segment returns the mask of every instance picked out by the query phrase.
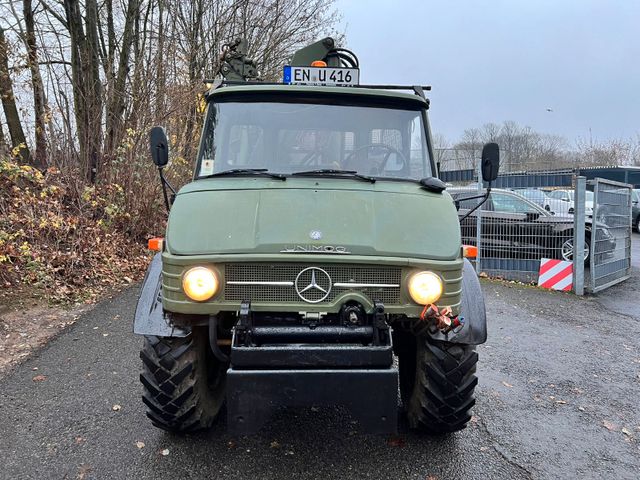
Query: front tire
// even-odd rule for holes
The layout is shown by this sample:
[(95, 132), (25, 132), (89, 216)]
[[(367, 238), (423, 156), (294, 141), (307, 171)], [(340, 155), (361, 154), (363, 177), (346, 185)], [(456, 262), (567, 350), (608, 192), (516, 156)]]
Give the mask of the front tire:
[[(442, 434), (463, 430), (471, 418), (471, 409), (475, 404), (474, 391), (477, 384), (476, 367), (478, 357), (474, 346), (433, 341), (426, 337), (413, 337), (410, 333), (404, 333), (403, 351), (399, 355), (401, 397), (410, 427), (431, 434)], [(414, 339), (412, 343), (410, 336)]]
[(226, 366), (214, 358), (209, 349), (207, 328), (195, 328), (187, 337), (167, 337), (145, 336), (144, 343), (140, 356), (143, 362), (143, 371), (140, 377), (143, 387), (143, 402), (147, 408), (147, 415), (156, 427), (173, 432), (191, 432), (211, 427), (223, 404), (225, 396)]

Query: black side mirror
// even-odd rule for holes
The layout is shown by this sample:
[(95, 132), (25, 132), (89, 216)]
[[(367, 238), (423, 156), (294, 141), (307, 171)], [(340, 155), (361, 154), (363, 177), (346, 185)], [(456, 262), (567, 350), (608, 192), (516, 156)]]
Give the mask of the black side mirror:
[[(163, 169), (168, 163), (169, 159), (169, 152), (167, 136), (164, 127), (156, 126), (150, 130), (150, 151), (154, 163), (158, 168), (160, 178), (162, 185), (165, 205), (168, 212), (176, 196), (176, 191), (164, 176)], [(167, 193), (167, 187), (171, 190), (172, 194), (170, 198)]]
[(499, 147), (497, 143), (488, 143), (484, 145), (482, 152), (481, 161), (482, 177), (485, 182), (492, 182), (497, 179), (499, 168)]
[(162, 169), (168, 164), (169, 156), (169, 151), (166, 133), (164, 127), (157, 126), (150, 129), (150, 150), (153, 161), (158, 168)]

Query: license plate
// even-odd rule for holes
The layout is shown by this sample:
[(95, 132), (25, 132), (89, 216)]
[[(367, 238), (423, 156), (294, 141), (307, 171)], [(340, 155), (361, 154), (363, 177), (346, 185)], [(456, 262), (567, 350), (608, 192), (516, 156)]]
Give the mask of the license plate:
[(284, 69), (283, 83), (287, 84), (310, 85), (324, 85), (351, 86), (359, 84), (359, 69), (355, 68), (323, 67), (291, 66), (285, 66)]

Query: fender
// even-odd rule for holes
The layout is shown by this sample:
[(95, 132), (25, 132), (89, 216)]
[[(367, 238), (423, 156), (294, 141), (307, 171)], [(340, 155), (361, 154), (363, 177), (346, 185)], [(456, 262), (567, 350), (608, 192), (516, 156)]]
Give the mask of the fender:
[(157, 253), (154, 257), (145, 275), (135, 311), (133, 333), (148, 336), (173, 337), (185, 337), (190, 333), (189, 329), (175, 326), (172, 324), (170, 318), (163, 312), (161, 283), (162, 277), (162, 263), (161, 254)]
[(487, 336), (486, 313), (484, 299), (479, 280), (476, 272), (470, 262), (466, 259), (464, 259), (460, 317), (464, 318), (464, 325), (459, 332), (446, 334), (439, 332), (428, 334), (432, 339), (452, 343), (471, 345), (478, 345), (486, 342)]

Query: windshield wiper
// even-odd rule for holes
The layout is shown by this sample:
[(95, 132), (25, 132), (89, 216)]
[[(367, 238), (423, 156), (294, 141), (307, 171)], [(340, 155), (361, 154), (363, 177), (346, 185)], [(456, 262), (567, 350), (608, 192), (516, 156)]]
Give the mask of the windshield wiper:
[(209, 175), (203, 176), (198, 177), (198, 179), (204, 179), (208, 178), (225, 176), (244, 175), (262, 175), (267, 176), (271, 178), (280, 180), (285, 181), (287, 176), (280, 174), (268, 172), (268, 169), (264, 168), (246, 169), (248, 168), (239, 168), (237, 169), (232, 169), (214, 173)]
[(321, 175), (340, 176), (347, 176), (355, 178), (372, 183), (376, 183), (376, 178), (359, 174), (355, 171), (350, 170), (330, 169), (316, 169), (318, 170), (313, 170), (297, 172), (291, 174), (291, 176), (312, 176)]

